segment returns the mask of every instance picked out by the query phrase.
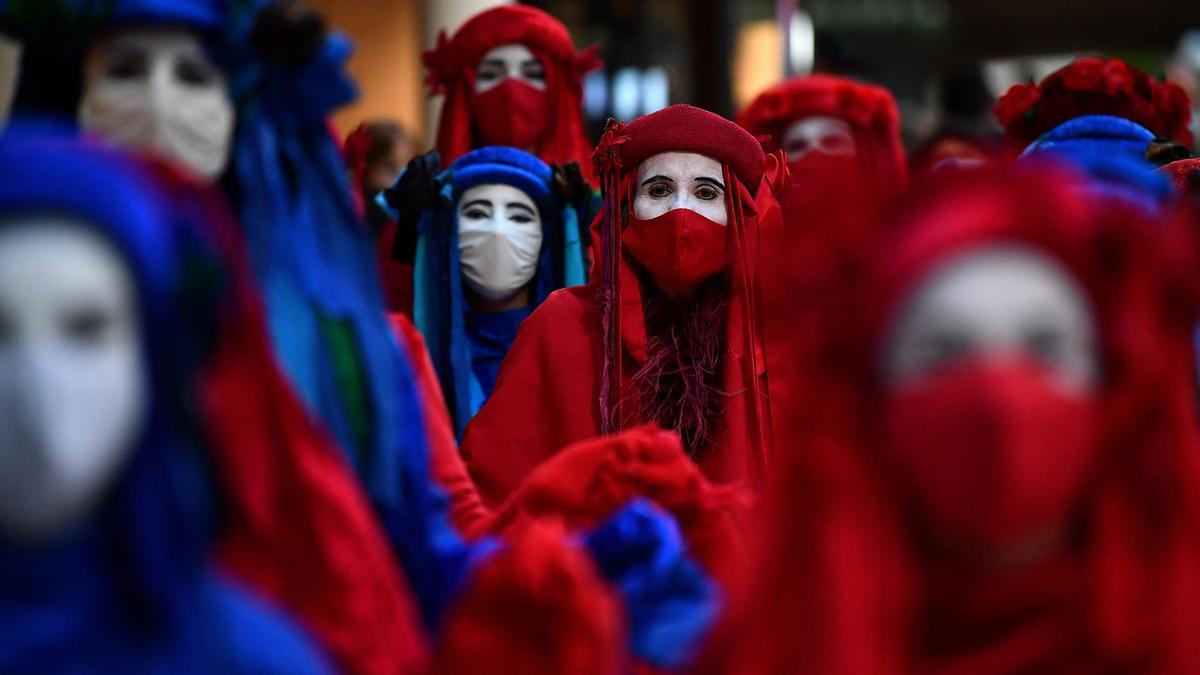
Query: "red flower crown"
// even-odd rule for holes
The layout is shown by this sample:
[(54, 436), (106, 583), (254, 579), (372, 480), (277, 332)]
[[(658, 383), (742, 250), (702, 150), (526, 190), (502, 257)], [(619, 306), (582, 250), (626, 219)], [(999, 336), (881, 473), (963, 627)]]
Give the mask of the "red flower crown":
[(1186, 93), (1176, 84), (1155, 81), (1142, 71), (1120, 60), (1093, 56), (1084, 56), (1049, 75), (1039, 84), (1018, 84), (1009, 89), (994, 106), (996, 120), (1005, 128), (1005, 141), (1015, 148), (1023, 148), (1057, 125), (1074, 118), (1086, 115), (1111, 115), (1128, 119), (1145, 127), (1155, 134), (1188, 145), (1193, 141), (1189, 128), (1191, 105)]

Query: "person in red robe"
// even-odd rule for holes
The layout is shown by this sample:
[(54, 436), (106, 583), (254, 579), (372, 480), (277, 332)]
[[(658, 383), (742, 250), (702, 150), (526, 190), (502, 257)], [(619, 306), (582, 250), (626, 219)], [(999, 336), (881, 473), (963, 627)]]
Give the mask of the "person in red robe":
[[(820, 339), (824, 298), (838, 291), (843, 281), (831, 273), (843, 253), (840, 244), (854, 241), (855, 233), (873, 225), (881, 207), (907, 184), (906, 159), (900, 136), (899, 115), (893, 95), (884, 88), (830, 75), (815, 75), (787, 80), (761, 93), (738, 116), (739, 125), (762, 140), (766, 149), (786, 152), (790, 184), (780, 198), (784, 226), (762, 231), (762, 312), (768, 372), (791, 367), (798, 342)], [(802, 377), (776, 378), (771, 387), (772, 417), (780, 417), (780, 405), (787, 406), (791, 415), (812, 409), (807, 406), (791, 406)], [(776, 438), (776, 447), (787, 448), (789, 440)]]
[(422, 55), (432, 93), (445, 96), (438, 127), (437, 147), (444, 168), (471, 150), (488, 145), (510, 146), (532, 153), (548, 164), (579, 163), (583, 168), (585, 177), (591, 178), (589, 158), (591, 146), (584, 133), (581, 109), (583, 75), (601, 65), (595, 46), (577, 53), (566, 27), (553, 16), (533, 7), (515, 4), (499, 6), (476, 15), (463, 24), (451, 39), (440, 33), (436, 47)]
[(681, 434), (687, 452), (712, 483), (758, 486), (764, 481), (770, 454), (767, 386), (757, 310), (756, 237), (761, 223), (779, 218), (775, 195), (786, 175), (781, 156), (764, 154), (757, 141), (740, 127), (712, 113), (685, 105), (676, 105), (625, 124), (611, 123), (596, 153), (596, 169), (601, 178), (605, 204), (596, 224), (601, 240), (599, 272), (589, 285), (561, 290), (551, 295), (524, 323), (501, 369), (492, 396), (466, 429), (461, 452), (485, 502), (497, 505), (537, 466), (571, 443), (650, 422)]
[(779, 464), (780, 482), (761, 521), (770, 525), (753, 574), (701, 672), (774, 673), (1150, 673), (1200, 672), (1200, 648), (1194, 637), (1200, 601), (1196, 572), (1200, 559), (1200, 465), (1191, 352), (1196, 297), (1193, 231), (1154, 221), (1116, 201), (1088, 197), (1075, 178), (1024, 167), (944, 174), (906, 199), (871, 239), (861, 239), (858, 265), (843, 274), (851, 289), (830, 301), (824, 348), (795, 360), (824, 364), (807, 383), (820, 413), (782, 421), (798, 449)]

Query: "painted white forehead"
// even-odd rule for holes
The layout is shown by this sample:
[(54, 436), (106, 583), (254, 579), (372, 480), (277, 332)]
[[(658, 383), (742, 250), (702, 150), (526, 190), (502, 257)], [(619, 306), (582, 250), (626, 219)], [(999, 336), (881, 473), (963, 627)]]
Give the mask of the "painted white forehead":
[(722, 177), (723, 173), (722, 164), (717, 160), (702, 154), (689, 152), (664, 152), (647, 157), (638, 166), (638, 180), (640, 181), (647, 177), (660, 174), (672, 178), (689, 178), (702, 175), (716, 178), (723, 181)]
[(784, 139), (798, 137), (813, 138), (836, 134), (851, 134), (852, 130), (849, 124), (843, 120), (835, 117), (815, 115), (805, 117), (789, 124), (783, 135)]
[(536, 58), (530, 49), (525, 45), (518, 43), (507, 43), (493, 48), (486, 52), (480, 59), (480, 63), (489, 60), (498, 60), (510, 63), (528, 61)]

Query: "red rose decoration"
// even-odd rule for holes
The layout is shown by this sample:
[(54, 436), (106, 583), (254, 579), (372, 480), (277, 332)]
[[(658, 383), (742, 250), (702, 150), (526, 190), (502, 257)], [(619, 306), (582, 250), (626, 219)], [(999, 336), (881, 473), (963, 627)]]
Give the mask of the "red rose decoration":
[(1041, 99), (1041, 93), (1038, 87), (1032, 84), (1017, 84), (1010, 88), (998, 101), (994, 109), (994, 114), (999, 123), (1006, 128), (1023, 118), (1035, 108)]

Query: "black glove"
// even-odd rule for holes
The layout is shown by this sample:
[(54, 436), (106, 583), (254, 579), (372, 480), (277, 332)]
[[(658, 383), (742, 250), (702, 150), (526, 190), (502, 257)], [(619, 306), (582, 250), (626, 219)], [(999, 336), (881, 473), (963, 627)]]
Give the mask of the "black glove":
[(409, 264), (415, 256), (418, 220), (425, 211), (435, 206), (440, 198), (440, 185), (437, 178), (441, 172), (441, 162), (438, 150), (434, 149), (424, 154), (414, 157), (394, 184), (383, 191), (384, 200), (397, 212), (397, 234), (392, 251), (392, 258)]

